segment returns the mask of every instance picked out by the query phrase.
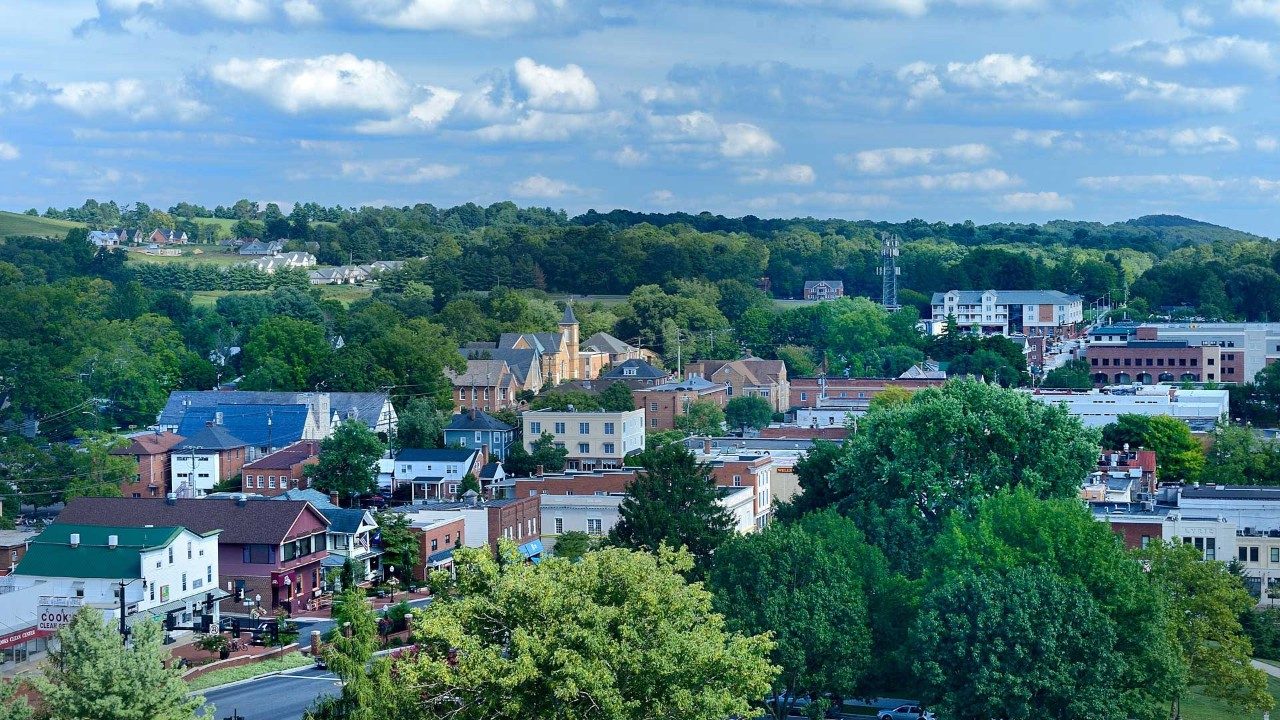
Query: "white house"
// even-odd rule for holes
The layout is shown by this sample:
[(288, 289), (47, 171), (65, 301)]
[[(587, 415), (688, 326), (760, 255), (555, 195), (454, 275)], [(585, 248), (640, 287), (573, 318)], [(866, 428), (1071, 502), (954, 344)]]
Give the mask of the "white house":
[(411, 487), (409, 500), (436, 500), (456, 498), (462, 481), (468, 473), (475, 473), (478, 479), (481, 453), (480, 449), (447, 449), (403, 449), (394, 457), (392, 484), (392, 492), (406, 485)]
[(14, 590), (41, 585), (41, 596), (66, 597), (118, 618), (120, 610), (120, 587), (123, 582), (125, 622), (129, 625), (150, 617), (172, 628), (200, 627), (204, 620), (217, 624), (219, 599), (227, 594), (219, 589), (218, 529), (201, 535), (181, 527), (146, 527), (57, 524), (51, 525), (34, 539), (12, 575), (4, 578), (5, 586)]
[(1077, 391), (1044, 389), (1029, 391), (1033, 399), (1048, 404), (1064, 406), (1069, 414), (1079, 417), (1087, 427), (1100, 427), (1112, 423), (1122, 414), (1137, 414), (1146, 416), (1167, 415), (1186, 422), (1195, 430), (1202, 431), (1211, 429), (1214, 423), (1228, 415), (1229, 392), (1225, 390), (1184, 389), (1172, 386), (1156, 384), (1111, 387), (1101, 390)]

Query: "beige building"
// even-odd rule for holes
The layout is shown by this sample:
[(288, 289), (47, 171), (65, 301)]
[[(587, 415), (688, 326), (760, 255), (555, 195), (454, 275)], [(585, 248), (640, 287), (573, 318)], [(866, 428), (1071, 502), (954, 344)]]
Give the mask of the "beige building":
[(600, 469), (622, 467), (628, 454), (644, 451), (645, 441), (645, 410), (638, 409), (622, 412), (594, 411), (590, 412), (545, 410), (529, 411), (522, 414), (523, 430), (523, 443), (526, 450), (531, 450), (533, 443), (544, 433), (552, 436), (556, 445), (568, 451), (567, 464), (570, 469)]
[(791, 408), (789, 384), (785, 366), (781, 360), (766, 360), (754, 357), (730, 361), (703, 361), (688, 364), (685, 369), (688, 376), (699, 376), (714, 383), (727, 385), (727, 400), (744, 396), (759, 396), (769, 400), (775, 412), (785, 412)]

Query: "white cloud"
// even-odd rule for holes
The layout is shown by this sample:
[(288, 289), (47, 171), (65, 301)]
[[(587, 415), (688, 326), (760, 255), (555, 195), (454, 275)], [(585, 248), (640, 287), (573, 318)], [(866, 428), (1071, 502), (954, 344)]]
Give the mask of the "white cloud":
[(649, 123), (654, 139), (660, 142), (707, 142), (720, 140), (722, 135), (719, 125), (711, 114), (700, 111), (674, 116), (653, 115), (649, 117)]
[(941, 190), (962, 192), (975, 191), (988, 191), (1001, 189), (1017, 185), (1022, 181), (1017, 176), (1011, 175), (1002, 170), (990, 168), (976, 171), (939, 174), (925, 174), (882, 181), (884, 186), (890, 188), (913, 188), (923, 190)]
[(1069, 198), (1061, 196), (1058, 192), (1017, 192), (1002, 195), (996, 203), (996, 208), (1011, 212), (1030, 212), (1067, 210), (1073, 208), (1073, 203)]
[(127, 78), (106, 82), (72, 82), (53, 87), (49, 99), (55, 104), (81, 116), (90, 117), (112, 114), (134, 119), (147, 119), (167, 118), (185, 122), (200, 118), (208, 111), (208, 107), (198, 101), (184, 96), (181, 90), (170, 86), (144, 82), (140, 80)]
[(323, 21), (324, 17), (320, 9), (310, 0), (285, 0), (282, 6), (284, 12), (289, 21), (296, 25), (317, 24)]
[(1039, 77), (1046, 71), (1029, 56), (1016, 56), (1009, 54), (998, 53), (987, 55), (975, 62), (969, 63), (952, 62), (947, 65), (948, 75), (957, 83), (972, 87), (1020, 85)]
[(348, 53), (310, 58), (275, 58), (233, 59), (215, 66), (209, 71), (214, 80), (253, 95), (280, 109), (293, 114), (318, 110), (356, 110), (394, 113), (405, 106), (409, 96), (409, 87), (391, 67), (379, 61), (359, 58)]
[(1145, 175), (1090, 176), (1079, 178), (1078, 183), (1088, 189), (1098, 191), (1118, 191), (1132, 193), (1154, 189), (1184, 191), (1199, 195), (1210, 196), (1227, 186), (1228, 182), (1207, 176), (1192, 174), (1149, 174)]
[(814, 184), (816, 178), (816, 174), (811, 166), (803, 164), (787, 164), (774, 168), (758, 168), (749, 170), (739, 178), (742, 182), (755, 183), (768, 183), (802, 185)]
[(665, 189), (657, 189), (648, 194), (647, 199), (652, 203), (669, 206), (675, 202), (676, 196), (671, 190)]
[(862, 213), (872, 208), (881, 208), (892, 204), (891, 198), (883, 194), (861, 194), (825, 191), (800, 193), (790, 192), (752, 198), (746, 200), (746, 206), (754, 212), (767, 212), (776, 211), (780, 208), (802, 208), (808, 211), (828, 211), (837, 210), (845, 217)]
[(1170, 42), (1144, 42), (1121, 49), (1121, 53), (1174, 68), (1179, 68), (1195, 65), (1209, 65), (1232, 61), (1263, 68), (1272, 68), (1276, 66), (1275, 50), (1269, 42), (1241, 38), (1237, 36), (1195, 36)]
[(1254, 140), (1255, 148), (1261, 152), (1274, 152), (1280, 148), (1280, 140), (1272, 136), (1259, 136)]
[(1184, 153), (1226, 152), (1233, 152), (1239, 148), (1239, 141), (1222, 127), (1215, 126), (1206, 128), (1189, 128), (1176, 131), (1169, 135), (1169, 145), (1176, 151)]
[(859, 152), (851, 156), (845, 155), (835, 156), (838, 161), (853, 165), (859, 172), (871, 174), (890, 172), (906, 167), (930, 165), (936, 162), (963, 164), (977, 164), (985, 162), (994, 157), (994, 152), (989, 146), (977, 143), (968, 143), (939, 148), (907, 147), (884, 148)]
[(523, 57), (515, 62), (515, 78), (517, 83), (528, 95), (528, 105), (532, 109), (565, 112), (584, 112), (594, 110), (599, 102), (597, 88), (579, 65), (569, 64), (562, 68), (540, 65), (528, 57)]
[(610, 157), (616, 164), (622, 167), (632, 168), (641, 166), (647, 163), (649, 159), (648, 153), (636, 149), (630, 145), (625, 145), (616, 152), (611, 154)]
[(12, 144), (7, 142), (0, 142), (0, 161), (10, 161), (18, 159), (21, 155), (21, 154), (18, 148)]
[(730, 158), (767, 156), (779, 150), (781, 146), (764, 129), (748, 123), (733, 123), (721, 127), (724, 138), (719, 147), (722, 155)]
[(1233, 0), (1231, 7), (1233, 13), (1242, 17), (1262, 19), (1280, 23), (1280, 3), (1276, 0)]
[(474, 135), (479, 139), (490, 142), (508, 141), (529, 142), (549, 142), (564, 141), (586, 132), (593, 132), (621, 121), (621, 117), (615, 113), (601, 113), (588, 115), (551, 113), (534, 110), (512, 123), (487, 126), (475, 131)]
[(426, 94), (426, 99), (412, 104), (404, 115), (387, 120), (370, 120), (359, 123), (356, 127), (357, 131), (368, 134), (400, 134), (427, 131), (434, 129), (447, 118), (457, 105), (461, 94), (445, 88), (430, 86), (426, 86), (418, 90)]
[(1012, 136), (1012, 140), (1017, 143), (1026, 144), (1030, 144), (1047, 149), (1053, 147), (1058, 140), (1063, 137), (1064, 132), (1059, 130), (1034, 130), (1017, 129)]
[(548, 199), (560, 198), (566, 195), (581, 193), (581, 189), (576, 186), (566, 182), (549, 178), (540, 174), (536, 174), (512, 184), (510, 190), (514, 196), (525, 198)]
[(1142, 75), (1113, 71), (1102, 71), (1094, 74), (1094, 79), (1102, 84), (1113, 87), (1124, 93), (1124, 99), (1136, 102), (1150, 102), (1157, 101), (1203, 109), (1207, 107), (1218, 110), (1234, 111), (1245, 94), (1245, 88), (1239, 86), (1217, 87), (1195, 87), (1172, 82), (1152, 80)]
[(396, 159), (375, 161), (348, 161), (341, 164), (341, 176), (365, 182), (388, 182), (400, 184), (412, 184), (436, 181), (456, 177), (461, 171), (461, 166), (433, 163), (427, 163), (414, 159)]

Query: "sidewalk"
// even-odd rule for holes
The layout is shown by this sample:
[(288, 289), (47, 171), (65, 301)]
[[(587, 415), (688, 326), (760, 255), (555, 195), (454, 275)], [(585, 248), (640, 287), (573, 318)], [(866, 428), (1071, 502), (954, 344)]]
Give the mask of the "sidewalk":
[[(380, 613), (390, 606), (403, 602), (416, 602), (431, 598), (430, 593), (424, 589), (415, 592), (399, 591), (394, 594), (394, 600), (390, 597), (384, 598), (370, 597), (374, 611)], [(292, 614), (291, 618), (295, 620), (322, 620), (331, 618), (331, 606), (314, 610), (299, 609)]]

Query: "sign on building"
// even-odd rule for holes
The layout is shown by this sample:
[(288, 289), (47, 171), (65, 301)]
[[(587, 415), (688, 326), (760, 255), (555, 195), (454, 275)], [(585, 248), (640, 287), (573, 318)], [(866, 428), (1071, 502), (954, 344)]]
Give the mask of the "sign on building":
[(83, 605), (83, 598), (77, 598), (53, 596), (41, 596), (38, 605), (38, 620), (37, 629), (41, 631), (57, 631), (69, 624), (71, 620)]

